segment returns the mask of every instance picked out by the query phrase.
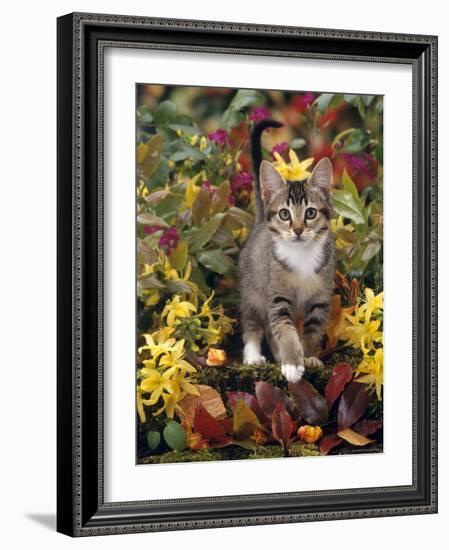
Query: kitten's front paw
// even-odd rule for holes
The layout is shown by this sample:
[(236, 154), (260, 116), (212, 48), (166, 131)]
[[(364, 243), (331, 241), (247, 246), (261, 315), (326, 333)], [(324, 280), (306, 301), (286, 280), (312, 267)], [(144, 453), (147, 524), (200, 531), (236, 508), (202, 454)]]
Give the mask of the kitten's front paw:
[(282, 364), (281, 369), (282, 374), (284, 375), (288, 382), (295, 383), (300, 381), (304, 373), (305, 369), (303, 365)]
[(244, 353), (243, 363), (247, 365), (254, 365), (261, 364), (266, 362), (266, 358), (262, 355), (259, 353)]
[(306, 357), (304, 361), (305, 365), (305, 368), (319, 368), (323, 366), (323, 362), (318, 358), (314, 356), (310, 357)]

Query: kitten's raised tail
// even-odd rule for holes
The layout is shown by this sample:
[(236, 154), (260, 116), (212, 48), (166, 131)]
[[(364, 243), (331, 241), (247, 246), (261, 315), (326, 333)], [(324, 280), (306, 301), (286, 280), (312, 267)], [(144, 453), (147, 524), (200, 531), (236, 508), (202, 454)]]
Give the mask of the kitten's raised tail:
[(255, 222), (258, 223), (262, 222), (264, 218), (264, 212), (263, 203), (261, 195), (259, 175), (260, 167), (262, 160), (261, 137), (264, 130), (271, 127), (275, 128), (279, 128), (283, 126), (281, 122), (271, 119), (265, 119), (256, 124), (255, 125), (252, 131), (251, 140), (251, 151), (253, 163), (253, 167), (255, 176)]

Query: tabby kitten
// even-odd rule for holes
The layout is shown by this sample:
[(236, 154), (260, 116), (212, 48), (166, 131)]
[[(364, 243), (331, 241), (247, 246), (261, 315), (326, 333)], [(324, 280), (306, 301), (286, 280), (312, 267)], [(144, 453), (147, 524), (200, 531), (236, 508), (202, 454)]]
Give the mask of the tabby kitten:
[[(314, 367), (323, 364), (316, 356), (323, 338), (326, 324), (329, 316), (331, 297), (333, 293), (335, 270), (335, 241), (330, 226), (332, 207), (332, 165), (328, 158), (321, 159), (315, 167), (308, 181), (286, 181), (268, 161), (262, 159), (260, 138), (267, 127), (281, 127), (282, 123), (272, 120), (265, 120), (255, 126), (252, 135), (252, 154), (256, 179), (255, 190), (255, 223), (239, 260), (239, 284), (241, 300), (240, 304), (244, 346), (243, 359), (245, 364), (257, 364), (265, 361), (265, 357), (260, 353), (264, 335), (276, 362), (281, 363), (282, 373), (290, 383), (300, 381), (306, 366)], [(304, 321), (303, 337), (298, 336), (296, 324), (300, 318)]]

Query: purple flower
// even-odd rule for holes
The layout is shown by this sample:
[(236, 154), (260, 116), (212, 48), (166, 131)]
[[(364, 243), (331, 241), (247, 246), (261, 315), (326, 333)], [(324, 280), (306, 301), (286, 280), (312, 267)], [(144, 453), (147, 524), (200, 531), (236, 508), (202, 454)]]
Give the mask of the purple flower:
[(180, 237), (178, 232), (176, 228), (172, 226), (165, 230), (161, 237), (160, 236), (159, 243), (160, 247), (164, 249), (168, 257), (172, 250), (176, 248)]
[(247, 172), (241, 171), (234, 176), (231, 181), (231, 188), (233, 193), (236, 194), (243, 190), (250, 192), (252, 189), (253, 177), (251, 173)]
[(151, 225), (153, 226), (147, 225), (145, 225), (143, 229), (144, 231), (147, 235), (151, 235), (162, 229), (162, 226), (156, 225)]
[(280, 142), (282, 143), (275, 144), (273, 147), (270, 152), (273, 158), (275, 158), (274, 154), (275, 152), (281, 155), (286, 152), (287, 152), (289, 148), (289, 144), (286, 142)]
[(370, 179), (375, 179), (377, 172), (377, 167), (375, 159), (372, 156), (365, 152), (359, 154), (345, 153), (341, 155), (344, 160), (351, 175), (352, 176), (361, 175), (366, 176)]
[(217, 129), (216, 131), (208, 134), (208, 138), (212, 141), (219, 145), (229, 145), (229, 133), (224, 129)]
[(249, 119), (252, 121), (256, 122), (270, 118), (272, 116), (271, 111), (266, 108), (266, 107), (261, 106), (259, 107), (254, 107), (251, 111), (249, 115)]

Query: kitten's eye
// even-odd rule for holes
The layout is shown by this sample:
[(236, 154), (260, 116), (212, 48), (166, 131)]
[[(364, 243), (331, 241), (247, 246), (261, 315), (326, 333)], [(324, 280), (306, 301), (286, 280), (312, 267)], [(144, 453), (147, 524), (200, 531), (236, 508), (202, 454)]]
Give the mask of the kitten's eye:
[(284, 221), (288, 221), (290, 218), (290, 212), (288, 209), (284, 208), (282, 208), (281, 210), (280, 208), (279, 215), (280, 219)]
[(305, 212), (305, 218), (310, 220), (315, 218), (317, 214), (317, 210), (314, 208), (307, 208)]

